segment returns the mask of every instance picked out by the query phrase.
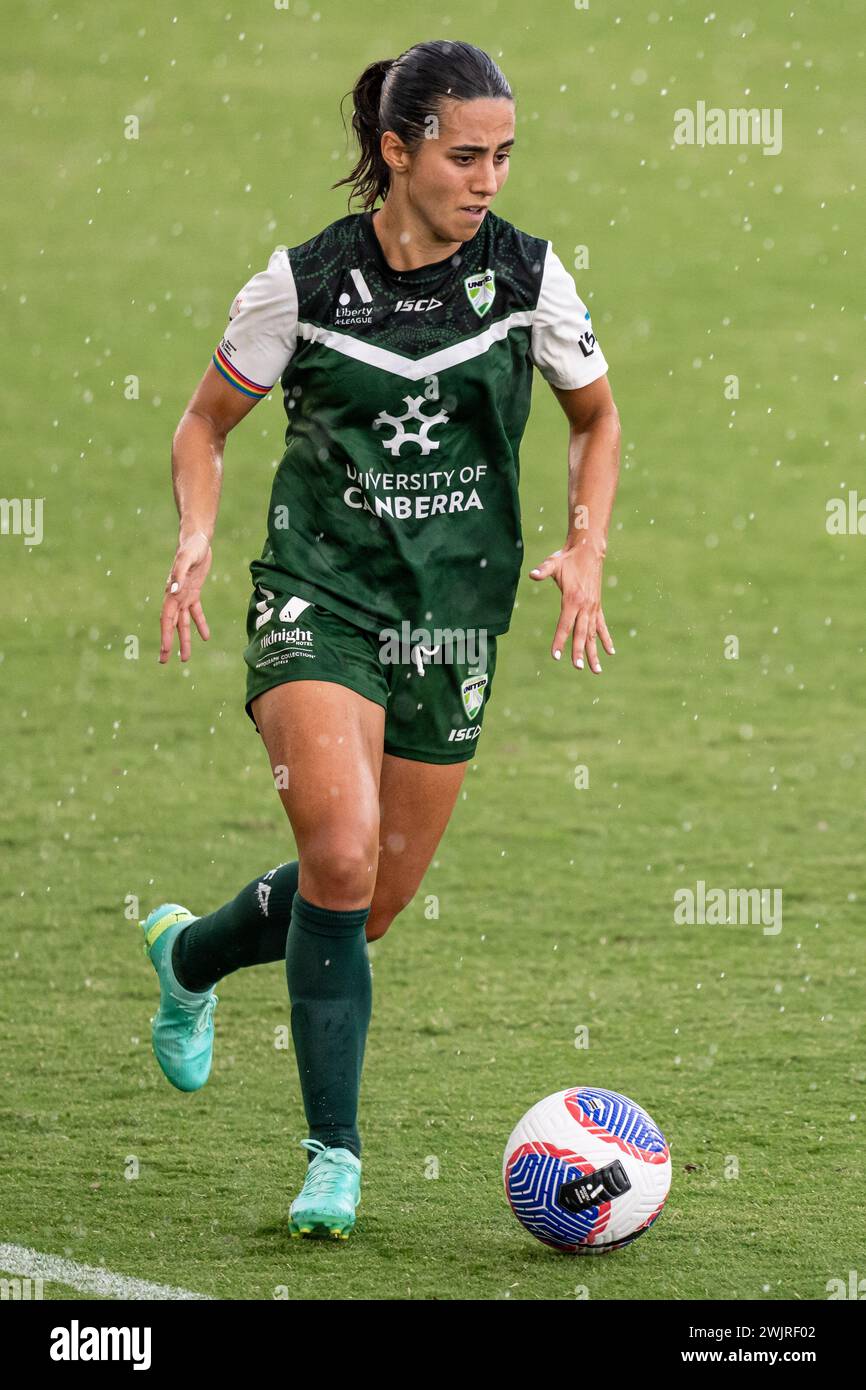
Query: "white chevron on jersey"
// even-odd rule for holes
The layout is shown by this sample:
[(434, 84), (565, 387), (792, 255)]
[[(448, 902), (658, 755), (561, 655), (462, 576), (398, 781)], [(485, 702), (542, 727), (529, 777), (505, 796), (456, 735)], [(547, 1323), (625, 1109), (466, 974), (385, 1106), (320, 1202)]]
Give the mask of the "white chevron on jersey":
[(343, 355), (411, 381), (417, 381), (484, 354), (496, 343), (504, 340), (512, 327), (531, 326), (534, 310), (520, 310), (493, 324), (473, 337), (436, 351), (420, 359), (409, 358), (360, 338), (318, 325), (301, 322), (297, 325), (298, 338), (319, 343)]

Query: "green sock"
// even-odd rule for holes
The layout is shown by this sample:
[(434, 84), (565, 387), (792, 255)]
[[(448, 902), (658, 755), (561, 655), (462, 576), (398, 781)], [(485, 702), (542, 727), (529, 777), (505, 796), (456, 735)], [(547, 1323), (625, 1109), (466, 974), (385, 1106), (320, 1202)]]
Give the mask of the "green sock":
[(310, 1137), (330, 1147), (346, 1147), (360, 1158), (361, 1144), (357, 1121), (362, 1067), (372, 1000), (372, 984), (365, 932), (370, 906), (350, 911), (333, 911), (311, 904), (297, 891), (294, 896), (286, 947), (286, 973), (291, 1005), (291, 1026)]
[(172, 954), (172, 966), (181, 985), (191, 991), (205, 991), (226, 975), (240, 968), (284, 959), (292, 902), (298, 886), (299, 862), (293, 861), (271, 870), (249, 883), (231, 902), (192, 923), (175, 937)]

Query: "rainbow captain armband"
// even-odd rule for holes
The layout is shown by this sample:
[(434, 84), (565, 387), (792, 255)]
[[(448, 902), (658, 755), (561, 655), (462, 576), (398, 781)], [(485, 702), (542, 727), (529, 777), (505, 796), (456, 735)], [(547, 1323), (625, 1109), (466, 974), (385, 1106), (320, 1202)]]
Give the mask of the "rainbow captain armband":
[(213, 363), (222, 376), (245, 395), (258, 399), (262, 398), (270, 392), (272, 386), (262, 386), (243, 375), (232, 363), (229, 356), (231, 345), (224, 338), (212, 356)]

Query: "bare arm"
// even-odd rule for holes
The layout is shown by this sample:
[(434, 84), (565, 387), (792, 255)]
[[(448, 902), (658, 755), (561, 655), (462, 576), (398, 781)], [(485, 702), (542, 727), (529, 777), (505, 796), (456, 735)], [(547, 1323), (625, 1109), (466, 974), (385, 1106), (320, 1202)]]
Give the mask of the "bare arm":
[(172, 483), (179, 516), (179, 537), (161, 614), (160, 664), (167, 662), (171, 654), (175, 628), (178, 632), (181, 661), (190, 659), (190, 616), (204, 641), (210, 637), (199, 595), (212, 563), (211, 541), (215, 527), (221, 491), (224, 447), (228, 433), (248, 414), (258, 399), (244, 395), (225, 380), (211, 362), (176, 428), (172, 445)]
[(566, 391), (551, 387), (569, 419), (568, 474), (568, 516), (567, 535), (563, 546), (529, 574), (538, 581), (553, 575), (562, 592), (561, 610), (551, 649), (555, 659), (560, 659), (562, 647), (573, 632), (572, 658), (576, 667), (582, 668), (584, 648), (594, 674), (602, 673), (596, 650), (596, 634), (609, 654), (615, 652), (601, 607), (602, 568), (607, 544), (607, 535), (618, 478), (620, 439), (619, 418), (606, 375), (584, 387)]

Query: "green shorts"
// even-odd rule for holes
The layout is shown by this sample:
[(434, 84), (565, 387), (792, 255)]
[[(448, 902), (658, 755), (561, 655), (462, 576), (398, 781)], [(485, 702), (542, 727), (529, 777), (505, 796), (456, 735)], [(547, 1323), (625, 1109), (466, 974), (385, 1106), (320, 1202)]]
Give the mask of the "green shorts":
[(384, 752), (397, 756), (437, 764), (467, 761), (474, 754), (495, 671), (496, 637), (433, 631), (428, 634), (405, 625), (402, 634), (376, 633), (359, 628), (326, 608), (288, 592), (280, 593), (255, 585), (246, 618), (248, 643), (244, 656), (247, 667), (246, 710), (255, 724), (251, 702), (266, 690), (292, 680), (329, 681), (351, 689), (385, 708)]

